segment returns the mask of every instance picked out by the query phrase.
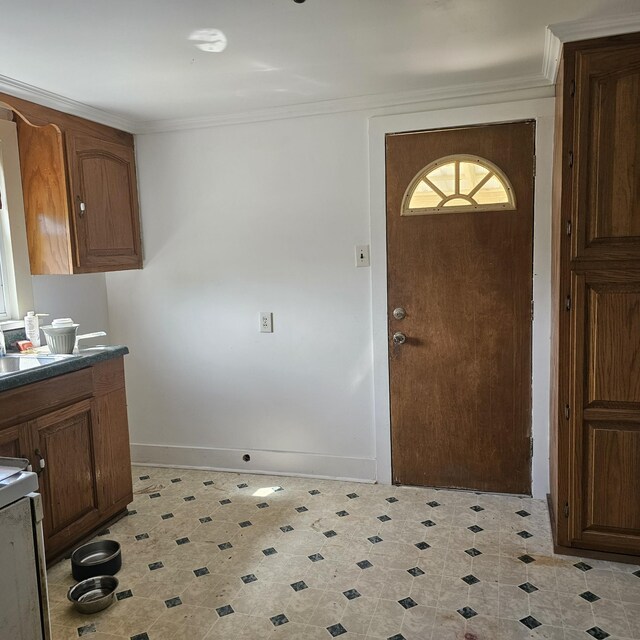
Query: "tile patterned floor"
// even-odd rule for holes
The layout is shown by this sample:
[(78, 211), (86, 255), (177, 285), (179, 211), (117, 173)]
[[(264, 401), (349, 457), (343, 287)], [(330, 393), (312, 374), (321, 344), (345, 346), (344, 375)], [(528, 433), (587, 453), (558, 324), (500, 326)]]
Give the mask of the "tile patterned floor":
[(372, 485), (319, 480), (144, 467), (133, 468), (135, 498), (128, 516), (102, 534), (121, 542), (124, 556), (117, 601), (109, 610), (88, 617), (76, 613), (65, 599), (72, 580), (68, 560), (52, 567), (49, 572), (54, 640), (86, 637), (91, 640), (229, 640), (280, 639), (327, 640), (332, 637), (404, 640), (517, 640), (528, 638), (551, 640), (640, 639), (640, 567), (553, 555), (547, 513), (544, 501), (466, 492)]

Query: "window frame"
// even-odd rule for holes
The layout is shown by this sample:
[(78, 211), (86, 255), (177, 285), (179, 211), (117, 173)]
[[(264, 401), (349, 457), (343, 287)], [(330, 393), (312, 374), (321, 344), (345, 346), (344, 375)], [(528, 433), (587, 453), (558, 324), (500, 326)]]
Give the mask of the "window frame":
[[(403, 195), (400, 216), (438, 215), (452, 213), (495, 211), (504, 211), (515, 210), (517, 206), (515, 192), (511, 183), (505, 173), (496, 165), (490, 161), (477, 155), (463, 154), (452, 154), (433, 161), (420, 170), (410, 182)], [(508, 198), (507, 202), (500, 203), (480, 204), (471, 202), (464, 205), (447, 206), (441, 205), (434, 207), (410, 208), (409, 204), (418, 185), (436, 168), (455, 162), (460, 163), (464, 162), (476, 164), (488, 170), (490, 176), (482, 179), (485, 181), (495, 176), (504, 188)], [(451, 199), (456, 198), (469, 199), (468, 194), (456, 193), (446, 197)], [(455, 188), (459, 190), (459, 185)]]
[(27, 311), (32, 310), (34, 304), (29, 259), (21, 178), (16, 125), (11, 118), (11, 112), (4, 110), (0, 103), (0, 192), (2, 200), (2, 207), (0, 211), (0, 258), (3, 266), (1, 275), (6, 306), (5, 313), (0, 314), (0, 329), (11, 329), (23, 326), (23, 318)]

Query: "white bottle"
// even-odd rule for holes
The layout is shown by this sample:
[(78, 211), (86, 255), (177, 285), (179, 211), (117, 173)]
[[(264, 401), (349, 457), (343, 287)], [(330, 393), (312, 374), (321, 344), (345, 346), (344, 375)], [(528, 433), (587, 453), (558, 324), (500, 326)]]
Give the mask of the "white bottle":
[(33, 347), (40, 347), (40, 335), (38, 314), (30, 310), (24, 318), (24, 323), (26, 338), (32, 343)]

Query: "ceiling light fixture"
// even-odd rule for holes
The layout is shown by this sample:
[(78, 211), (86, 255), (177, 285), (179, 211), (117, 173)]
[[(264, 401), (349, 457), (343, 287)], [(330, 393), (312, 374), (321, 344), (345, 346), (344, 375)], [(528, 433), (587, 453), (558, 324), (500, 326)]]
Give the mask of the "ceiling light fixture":
[(221, 30), (212, 28), (194, 30), (187, 38), (194, 43), (194, 46), (205, 52), (219, 53), (225, 50), (227, 46), (227, 37)]

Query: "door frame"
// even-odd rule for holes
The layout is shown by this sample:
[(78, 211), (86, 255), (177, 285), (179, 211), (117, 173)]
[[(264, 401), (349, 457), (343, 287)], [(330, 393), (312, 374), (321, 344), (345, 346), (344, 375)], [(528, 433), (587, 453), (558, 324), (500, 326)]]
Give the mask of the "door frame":
[(369, 119), (369, 193), (370, 199), (372, 323), (375, 441), (376, 451), (376, 481), (383, 484), (391, 484), (391, 446), (390, 385), (388, 355), (386, 224), (385, 151), (385, 134), (525, 120), (536, 120), (536, 170), (534, 200), (534, 229), (533, 284), (534, 316), (532, 326), (532, 427), (533, 447), (532, 470), (532, 493), (535, 498), (545, 498), (549, 490), (549, 457), (551, 324), (551, 224), (553, 146), (555, 98), (536, 98), (514, 102), (504, 102), (468, 107), (461, 107), (395, 115), (374, 116)]

